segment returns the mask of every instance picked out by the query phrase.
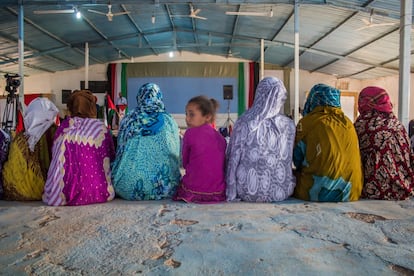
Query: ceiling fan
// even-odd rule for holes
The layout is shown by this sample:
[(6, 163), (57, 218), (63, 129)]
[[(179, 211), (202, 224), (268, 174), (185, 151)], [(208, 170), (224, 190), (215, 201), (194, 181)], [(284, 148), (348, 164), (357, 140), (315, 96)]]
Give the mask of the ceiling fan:
[(106, 16), (108, 20), (108, 21), (112, 21), (114, 16), (116, 16), (128, 14), (130, 13), (129, 11), (113, 13), (112, 10), (112, 6), (110, 2), (109, 2), (107, 6), (108, 8), (108, 12), (106, 13), (103, 12), (90, 9), (88, 9), (88, 11), (94, 13)]
[(256, 16), (269, 17), (273, 17), (273, 9), (269, 9), (271, 10), (268, 12), (262, 12), (244, 11), (245, 12), (241, 11), (236, 12), (228, 11), (225, 12), (226, 15), (246, 16)]
[(373, 19), (374, 12), (373, 8), (371, 11), (368, 19), (364, 19), (366, 18), (360, 19), (364, 22), (365, 26), (361, 27), (355, 30), (357, 30), (357, 31), (369, 28), (385, 26), (393, 26), (398, 24), (396, 23), (374, 23), (374, 17)]
[(233, 52), (231, 51), (233, 50), (229, 49), (227, 54), (227, 58), (231, 58), (236, 56), (240, 54), (240, 52)]
[(193, 5), (190, 2), (189, 6), (190, 4), (190, 14), (186, 15), (171, 15), (174, 17), (188, 17), (196, 19), (207, 20), (207, 18), (205, 17), (198, 16), (199, 12), (200, 14), (201, 9), (194, 9)]

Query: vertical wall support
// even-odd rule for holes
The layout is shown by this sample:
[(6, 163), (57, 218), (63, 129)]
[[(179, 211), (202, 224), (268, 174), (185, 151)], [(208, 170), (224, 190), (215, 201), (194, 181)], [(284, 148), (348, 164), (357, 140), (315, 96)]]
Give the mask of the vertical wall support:
[(88, 42), (86, 42), (85, 45), (85, 89), (87, 89), (89, 88), (88, 84), (89, 80), (89, 49)]
[(264, 77), (264, 39), (261, 39), (260, 56), (261, 54), (260, 70), (260, 79), (261, 81)]
[(299, 5), (299, 1), (295, 0), (294, 9), (294, 115), (293, 113), (294, 117), (295, 124), (297, 124), (299, 120)]
[(409, 115), (410, 109), (410, 82), (411, 44), (411, 35), (412, 13), (412, 0), (401, 0), (400, 23), (400, 40), (399, 57), (400, 55), (399, 64), (399, 86), (398, 109), (398, 115), (399, 119), (408, 130)]
[(19, 0), (19, 4), (18, 23), (18, 44), (19, 66), (19, 74), (21, 77), (20, 81), (21, 81), (19, 88), (19, 102), (24, 103), (24, 6), (23, 8), (22, 0)]

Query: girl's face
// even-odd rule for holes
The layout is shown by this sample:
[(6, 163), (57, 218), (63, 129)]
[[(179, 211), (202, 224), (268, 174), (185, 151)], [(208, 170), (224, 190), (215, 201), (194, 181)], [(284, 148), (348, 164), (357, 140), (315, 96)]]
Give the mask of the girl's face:
[(203, 125), (210, 122), (211, 118), (211, 115), (209, 115), (203, 116), (197, 104), (192, 103), (188, 103), (186, 107), (186, 123), (189, 128), (196, 127)]

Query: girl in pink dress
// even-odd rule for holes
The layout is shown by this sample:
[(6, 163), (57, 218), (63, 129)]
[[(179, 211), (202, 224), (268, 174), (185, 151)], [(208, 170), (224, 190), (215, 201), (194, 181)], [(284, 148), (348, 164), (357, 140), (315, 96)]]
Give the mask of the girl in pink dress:
[(225, 157), (226, 143), (224, 138), (211, 125), (212, 118), (215, 118), (215, 106), (211, 100), (204, 96), (198, 96), (190, 99), (186, 107), (186, 121), (188, 128), (185, 133), (183, 138), (182, 159), (183, 166), (185, 170), (185, 174), (182, 178), (176, 194), (173, 199), (176, 200), (183, 200), (187, 202), (204, 203), (212, 203), (224, 201), (226, 199), (225, 194), (226, 187), (225, 182)]

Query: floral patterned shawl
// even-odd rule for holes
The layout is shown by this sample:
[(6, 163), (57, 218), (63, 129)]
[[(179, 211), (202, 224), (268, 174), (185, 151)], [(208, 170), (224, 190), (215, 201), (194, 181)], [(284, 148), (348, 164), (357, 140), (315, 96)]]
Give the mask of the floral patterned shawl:
[(414, 155), (411, 149), (407, 131), (392, 111), (392, 106), (389, 95), (384, 89), (377, 87), (366, 87), (360, 93), (358, 102), (360, 114), (355, 123), (355, 127), (358, 135), (362, 162), (364, 166), (364, 185), (362, 193), (363, 198), (379, 199), (398, 200), (405, 199), (414, 195)]

